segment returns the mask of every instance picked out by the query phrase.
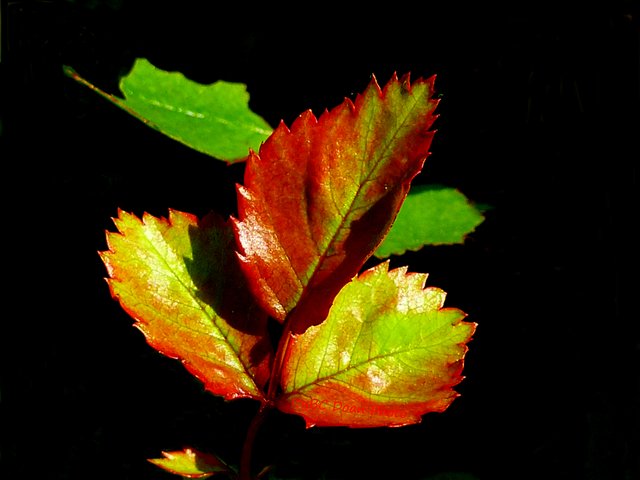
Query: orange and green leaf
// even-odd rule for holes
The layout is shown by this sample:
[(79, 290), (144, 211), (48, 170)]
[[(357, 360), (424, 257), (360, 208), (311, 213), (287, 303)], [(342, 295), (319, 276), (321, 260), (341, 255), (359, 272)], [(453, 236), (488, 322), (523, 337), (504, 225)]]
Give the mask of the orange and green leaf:
[(407, 273), (406, 267), (388, 271), (388, 261), (366, 271), (343, 288), (336, 298), (327, 319), (319, 325), (310, 327), (302, 334), (293, 336), (284, 360), (281, 381), (283, 392), (277, 404), (282, 411), (303, 416), (308, 426), (338, 426), (361, 427), (401, 426), (420, 422), (422, 414), (444, 411), (459, 394), (452, 388), (463, 379), (461, 374), (467, 346), (475, 330), (475, 324), (463, 321), (467, 314), (455, 308), (444, 308), (445, 292), (435, 287), (425, 287), (427, 274)]
[(433, 137), (432, 126), (437, 100), (433, 99), (433, 78), (411, 83), (408, 76), (398, 79), (395, 75), (382, 90), (374, 78), (363, 93), (316, 118), (309, 110), (294, 121), (290, 129), (282, 123), (260, 148), (259, 153), (252, 152), (247, 161), (244, 184), (238, 187), (238, 218), (235, 222), (241, 262), (251, 288), (261, 305), (272, 316), (282, 322), (296, 308), (292, 320), (294, 332), (323, 321), (336, 294), (360, 269), (384, 238), (409, 190), (412, 179), (421, 171)]
[(108, 283), (112, 294), (136, 321), (135, 326), (143, 332), (151, 346), (167, 356), (181, 360), (189, 371), (202, 381), (208, 390), (227, 399), (244, 398), (263, 399), (262, 388), (268, 379), (272, 352), (267, 333), (266, 316), (255, 305), (245, 285), (234, 252), (234, 238), (230, 226), (217, 215), (211, 214), (199, 221), (195, 216), (170, 209), (168, 219), (144, 215), (141, 220), (132, 214), (120, 211), (114, 222), (119, 232), (107, 232), (108, 250), (100, 253), (109, 273)]

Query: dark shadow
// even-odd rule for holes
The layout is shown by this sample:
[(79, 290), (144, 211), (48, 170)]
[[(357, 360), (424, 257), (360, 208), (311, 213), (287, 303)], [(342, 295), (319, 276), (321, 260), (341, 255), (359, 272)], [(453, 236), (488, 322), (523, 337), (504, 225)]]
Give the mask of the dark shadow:
[(256, 343), (250, 354), (250, 359), (253, 364), (259, 364), (272, 351), (267, 326), (268, 317), (255, 303), (246, 283), (235, 253), (235, 241), (230, 224), (226, 222), (216, 213), (212, 212), (201, 219), (197, 227), (189, 226), (189, 237), (192, 247), (193, 259), (183, 258), (189, 273), (198, 290), (196, 294), (199, 299), (212, 307), (215, 313), (234, 329), (253, 336), (264, 337), (266, 341)]

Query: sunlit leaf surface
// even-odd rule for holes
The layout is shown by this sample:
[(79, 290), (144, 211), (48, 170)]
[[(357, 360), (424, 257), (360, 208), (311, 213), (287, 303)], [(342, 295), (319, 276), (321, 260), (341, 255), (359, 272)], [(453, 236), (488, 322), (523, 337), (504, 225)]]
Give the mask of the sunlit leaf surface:
[(425, 286), (427, 274), (407, 273), (406, 267), (389, 271), (386, 262), (365, 272), (344, 287), (335, 300), (326, 321), (292, 338), (285, 359), (281, 383), (284, 392), (277, 405), (285, 412), (301, 415), (309, 426), (338, 426), (361, 427), (400, 426), (420, 422), (422, 414), (444, 411), (458, 395), (453, 387), (459, 383), (468, 342), (475, 330), (475, 324), (464, 321), (466, 314), (456, 308), (444, 308), (445, 292), (437, 288)]
[(243, 282), (233, 250), (233, 236), (227, 223), (213, 213), (200, 221), (195, 216), (170, 209), (169, 218), (158, 218), (145, 214), (141, 219), (122, 210), (114, 221), (119, 232), (107, 232), (109, 250), (100, 253), (109, 273), (108, 282), (113, 296), (136, 321), (135, 325), (144, 333), (149, 344), (165, 355), (181, 360), (189, 371), (199, 378), (211, 392), (229, 399), (244, 397), (263, 399), (262, 387), (268, 378), (272, 351), (267, 337), (266, 315), (256, 308)]
[(409, 190), (411, 181), (422, 169), (433, 135), (431, 130), (437, 101), (433, 99), (433, 79), (410, 82), (408, 77), (398, 78), (394, 76), (382, 90), (374, 78), (363, 93), (353, 101), (348, 100), (317, 118), (309, 110), (299, 116), (289, 129), (282, 123), (256, 153), (249, 156), (243, 185), (238, 188), (239, 215), (236, 225), (242, 265), (252, 289), (262, 306), (275, 318), (281, 321), (295, 308), (293, 322), (296, 332), (323, 320), (336, 294), (360, 269), (377, 247), (389, 228)]

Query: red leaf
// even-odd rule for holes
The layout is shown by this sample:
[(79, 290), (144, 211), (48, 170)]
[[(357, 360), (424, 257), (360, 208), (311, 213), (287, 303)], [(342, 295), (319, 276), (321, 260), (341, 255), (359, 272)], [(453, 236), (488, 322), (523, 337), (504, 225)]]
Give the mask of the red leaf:
[(383, 239), (408, 192), (411, 180), (422, 170), (433, 135), (431, 131), (437, 100), (432, 99), (433, 78), (410, 83), (408, 75), (400, 80), (394, 75), (382, 91), (374, 78), (364, 92), (353, 103), (347, 99), (339, 106), (322, 114), (318, 119), (308, 110), (297, 118), (290, 129), (281, 123), (260, 149), (259, 154), (252, 152), (248, 159), (243, 186), (238, 186), (239, 218), (235, 223), (242, 265), (252, 290), (265, 310), (281, 322), (295, 308), (292, 330), (300, 332), (324, 319), (334, 297), (346, 282), (353, 278)]
[(211, 392), (229, 399), (244, 397), (263, 400), (262, 389), (268, 378), (272, 352), (267, 333), (266, 317), (252, 300), (234, 253), (234, 238), (230, 226), (217, 215), (211, 214), (200, 221), (192, 215), (170, 209), (168, 220), (145, 214), (141, 220), (131, 214), (121, 211), (115, 223), (120, 233), (107, 232), (109, 250), (100, 253), (109, 273), (108, 281), (112, 295), (136, 321), (135, 325), (143, 332), (151, 346), (169, 357), (180, 359), (189, 371), (201, 380)]

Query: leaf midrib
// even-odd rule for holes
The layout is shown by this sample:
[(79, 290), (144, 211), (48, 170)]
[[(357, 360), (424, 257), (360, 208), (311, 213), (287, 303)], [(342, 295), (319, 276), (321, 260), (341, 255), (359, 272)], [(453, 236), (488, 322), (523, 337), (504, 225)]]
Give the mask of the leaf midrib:
[[(430, 350), (446, 342), (450, 335), (439, 341), (426, 345), (407, 348), (402, 348), (386, 353), (379, 354), (362, 361), (356, 364), (350, 364), (345, 368), (337, 370), (329, 375), (319, 377), (308, 383), (291, 391), (286, 393), (288, 395), (301, 392), (325, 381), (334, 380), (344, 382), (337, 377), (352, 370), (360, 368), (376, 361), (385, 359), (389, 357), (400, 355), (418, 350)], [(432, 334), (441, 330), (449, 326), (448, 322), (444, 322), (441, 326), (433, 330)], [(349, 388), (354, 388), (366, 393), (370, 393), (349, 382)], [(359, 336), (362, 330), (360, 329)]]
[[(352, 213), (358, 209), (354, 207), (363, 190), (363, 188), (378, 169), (381, 163), (386, 156), (385, 154), (391, 147), (399, 132), (407, 122), (411, 112), (416, 108), (418, 101), (414, 95), (412, 95), (413, 105), (407, 112), (404, 119), (397, 127), (394, 133), (386, 143), (384, 147), (373, 164), (373, 168), (369, 169), (364, 178), (359, 184), (355, 194), (348, 207), (345, 214), (340, 216), (341, 220), (332, 235), (324, 250), (317, 249), (319, 253), (319, 257), (315, 267), (307, 282), (303, 287), (298, 298), (298, 302), (302, 299), (306, 291), (313, 282), (317, 274), (322, 271), (322, 266), (328, 257), (328, 253), (336, 241), (338, 234), (352, 223), (349, 219)], [(368, 128), (363, 144), (366, 146), (369, 143), (366, 141), (374, 128)], [(366, 148), (363, 148), (361, 159), (365, 157), (367, 153)], [(371, 115), (370, 124), (374, 121), (374, 115)], [(296, 277), (300, 279), (300, 275), (294, 270)], [(366, 166), (367, 162), (360, 162), (362, 164)]]
[(137, 99), (149, 106), (162, 109), (174, 113), (182, 115), (190, 119), (203, 121), (206, 120), (213, 121), (239, 131), (249, 131), (263, 135), (268, 135), (272, 133), (272, 130), (268, 130), (243, 122), (232, 122), (223, 117), (186, 108), (161, 102), (148, 97), (140, 93), (135, 93), (128, 88), (128, 92), (122, 91), (125, 95), (124, 102), (129, 104), (129, 108), (136, 108), (131, 105)]

